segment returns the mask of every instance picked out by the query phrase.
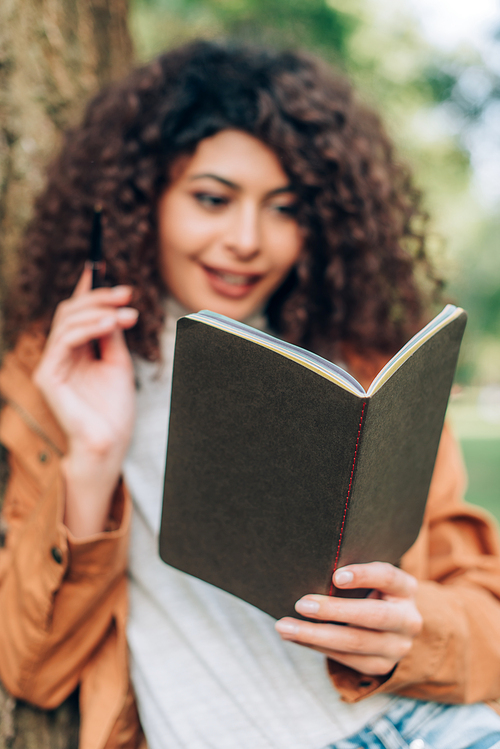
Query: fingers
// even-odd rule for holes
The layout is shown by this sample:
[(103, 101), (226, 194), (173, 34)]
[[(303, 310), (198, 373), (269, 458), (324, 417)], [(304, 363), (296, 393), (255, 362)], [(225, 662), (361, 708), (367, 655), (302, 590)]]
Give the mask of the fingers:
[(404, 599), (395, 600), (365, 599), (347, 599), (316, 595), (308, 595), (298, 601), (295, 606), (296, 610), (301, 614), (310, 618), (330, 622), (336, 622), (371, 630), (400, 633), (406, 635), (415, 636), (421, 629), (421, 616), (412, 601)]
[[(81, 296), (87, 292), (92, 289), (93, 269), (95, 266), (91, 261), (87, 261), (84, 266), (83, 271), (77, 283), (73, 292), (72, 297), (75, 298)], [(102, 262), (101, 265), (105, 265)]]
[[(73, 296), (59, 304), (54, 316), (53, 327), (62, 319), (66, 318), (69, 315), (84, 309), (92, 307), (116, 307), (123, 306), (129, 303), (132, 295), (132, 288), (129, 286), (122, 285), (109, 288), (103, 287), (93, 290), (85, 289), (83, 284), (84, 276), (82, 275)], [(81, 282), (82, 284), (77, 294), (77, 289)]]
[(73, 298), (81, 296), (85, 293), (91, 289), (92, 279), (92, 270), (90, 264), (86, 263), (83, 270), (82, 274), (79, 279), (73, 292)]
[(99, 338), (102, 364), (129, 366), (129, 355), (122, 331), (131, 327), (136, 323), (138, 316), (137, 310), (128, 307), (96, 306), (82, 306), (78, 304), (59, 311), (59, 319), (54, 321), (42, 359), (34, 374), (34, 381), (50, 400), (50, 392), (57, 385), (66, 380), (81, 357), (88, 361), (94, 360), (95, 357), (89, 343)]
[[(122, 308), (117, 311), (118, 322), (109, 335), (102, 336), (99, 343), (101, 356), (105, 361), (116, 365), (129, 360), (129, 352), (122, 331), (133, 326), (137, 320), (138, 314), (136, 310), (131, 308)], [(125, 313), (134, 313), (125, 321), (123, 320)]]
[(418, 584), (415, 578), (402, 570), (390, 564), (382, 562), (374, 562), (372, 563), (346, 566), (336, 571), (333, 577), (334, 585), (340, 589), (354, 589), (359, 588), (374, 589), (388, 596), (403, 598), (413, 598), (417, 590)]
[(101, 288), (85, 292), (84, 273), (79, 282), (80, 288), (76, 294), (59, 304), (55, 314), (48, 342), (51, 347), (62, 341), (67, 345), (71, 347), (79, 346), (93, 338), (99, 338), (112, 332), (115, 328), (124, 329), (132, 327), (137, 320), (138, 314), (135, 309), (125, 306), (130, 300), (133, 290), (128, 286), (119, 286), (111, 288)]
[(362, 588), (374, 589), (380, 596), (360, 599), (351, 599), (319, 595), (306, 595), (297, 602), (295, 608), (301, 614), (317, 621), (301, 621), (288, 617), (278, 621), (275, 626), (281, 637), (314, 649), (337, 661), (366, 674), (387, 674), (410, 651), (414, 639), (422, 629), (422, 618), (416, 606), (414, 598), (418, 584), (414, 577), (389, 564), (377, 562), (344, 567), (336, 572), (333, 579), (336, 587), (349, 589)]
[(138, 311), (132, 308), (123, 307), (116, 310), (89, 309), (81, 311), (65, 320), (54, 333), (52, 341), (52, 347), (58, 347), (62, 346), (69, 349), (73, 349), (83, 345), (94, 339), (99, 339), (109, 335), (118, 329), (122, 330), (130, 328), (136, 323), (138, 316)]
[(380, 656), (370, 656), (351, 654), (328, 650), (322, 650), (312, 646), (304, 645), (321, 653), (327, 657), (361, 673), (372, 676), (383, 676), (389, 674), (397, 664), (397, 660)]
[(323, 624), (299, 621), (292, 618), (286, 618), (276, 622), (276, 628), (283, 639), (290, 640), (314, 649), (338, 661), (352, 664), (356, 661), (357, 669), (365, 673), (386, 673), (411, 650), (412, 642), (411, 637), (392, 632), (380, 632), (328, 623)]

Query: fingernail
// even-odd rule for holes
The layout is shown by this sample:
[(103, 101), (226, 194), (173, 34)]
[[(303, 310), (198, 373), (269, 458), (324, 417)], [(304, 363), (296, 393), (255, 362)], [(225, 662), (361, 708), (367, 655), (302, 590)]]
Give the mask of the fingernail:
[(317, 613), (320, 606), (318, 602), (310, 599), (301, 599), (295, 603), (295, 608), (299, 613), (306, 614), (310, 614)]
[(353, 581), (353, 572), (346, 570), (340, 570), (335, 573), (334, 579), (335, 585), (345, 585)]
[(126, 292), (130, 293), (131, 291), (131, 287), (127, 285), (118, 285), (111, 288), (111, 291), (113, 295), (120, 296), (124, 294)]
[(126, 308), (126, 307), (117, 310), (116, 314), (118, 319), (122, 322), (128, 322), (136, 320), (139, 314), (137, 310), (133, 308)]
[(282, 634), (297, 635), (299, 632), (299, 625), (295, 623), (288, 621), (283, 621), (281, 620), (276, 622), (275, 627), (278, 632)]

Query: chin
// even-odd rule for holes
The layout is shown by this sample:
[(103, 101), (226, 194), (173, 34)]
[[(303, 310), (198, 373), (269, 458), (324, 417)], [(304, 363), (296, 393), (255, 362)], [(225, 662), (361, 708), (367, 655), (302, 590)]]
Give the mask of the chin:
[(241, 300), (237, 301), (228, 299), (207, 299), (205, 306), (198, 309), (207, 309), (211, 311), (225, 316), (235, 320), (243, 322), (261, 309), (262, 305), (257, 301), (253, 302), (249, 300)]

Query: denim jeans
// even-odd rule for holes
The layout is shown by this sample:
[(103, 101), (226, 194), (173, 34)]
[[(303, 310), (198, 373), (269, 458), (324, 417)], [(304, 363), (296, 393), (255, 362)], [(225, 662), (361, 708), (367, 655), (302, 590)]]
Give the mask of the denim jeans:
[(463, 705), (457, 706), (399, 698), (395, 698), (384, 714), (373, 719), (360, 732), (353, 736), (335, 743), (324, 749), (500, 749), (500, 716), (484, 704)]

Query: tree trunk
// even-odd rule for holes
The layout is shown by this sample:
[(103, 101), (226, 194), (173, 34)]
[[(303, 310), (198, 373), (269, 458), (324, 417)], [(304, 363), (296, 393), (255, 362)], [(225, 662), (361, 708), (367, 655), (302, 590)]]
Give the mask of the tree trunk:
[[(16, 253), (25, 227), (31, 216), (34, 196), (43, 188), (45, 167), (57, 149), (64, 130), (78, 121), (85, 103), (103, 84), (125, 73), (132, 60), (132, 46), (127, 27), (128, 0), (0, 0), (0, 305), (16, 264)], [(77, 747), (78, 717), (77, 697), (73, 695), (56, 711), (42, 711), (14, 700), (0, 685), (0, 749), (72, 749)], [(0, 451), (0, 498), (5, 480), (5, 457)]]
[(132, 46), (127, 27), (128, 0), (0, 0), (0, 229), (1, 257), (0, 275), (4, 290), (15, 267), (15, 257), (22, 233), (31, 215), (33, 200), (44, 184), (44, 170), (59, 144), (62, 131), (78, 121), (85, 103), (104, 83), (123, 74), (129, 66), (132, 58)]

